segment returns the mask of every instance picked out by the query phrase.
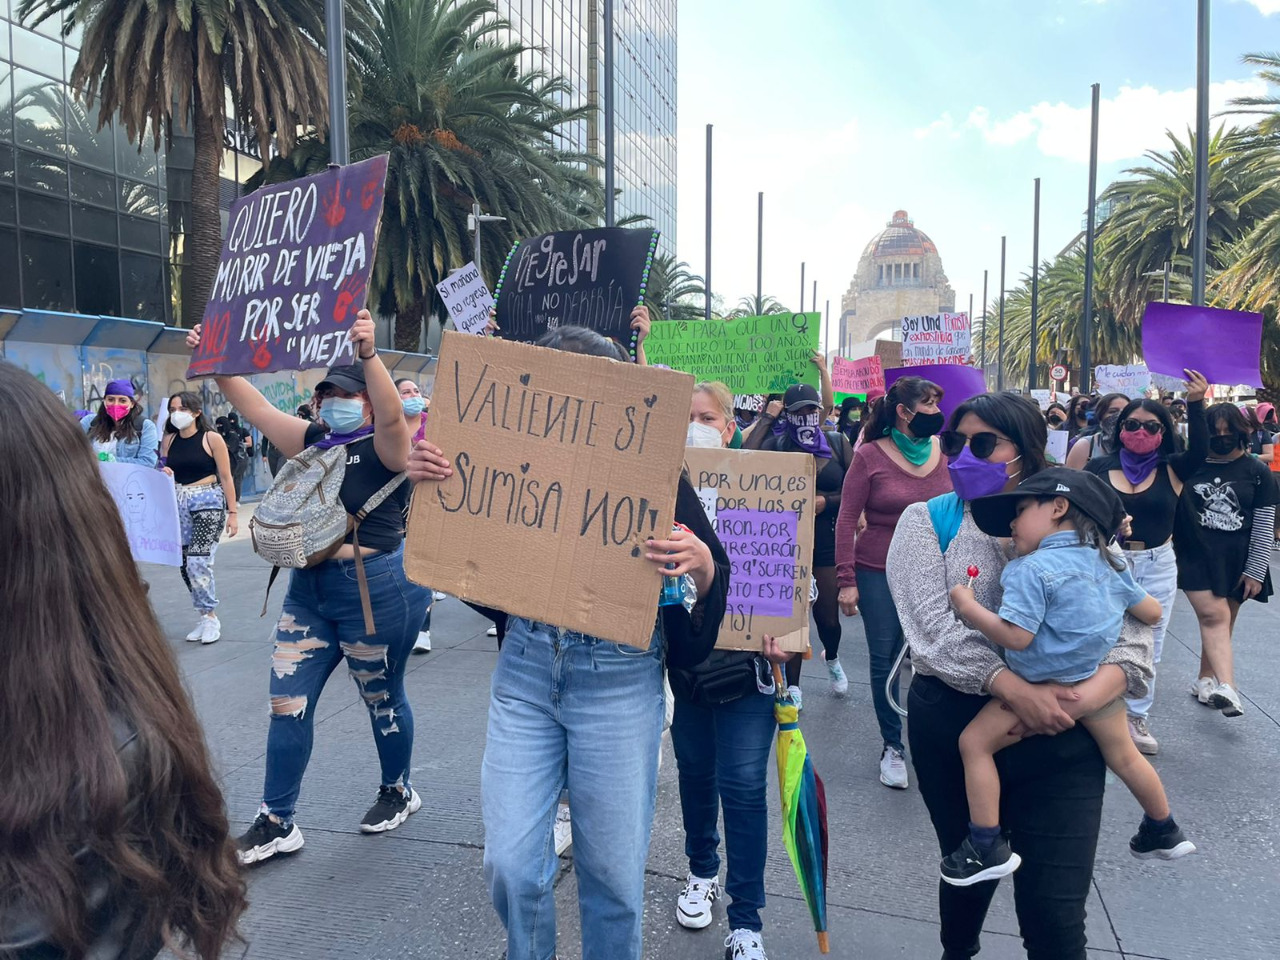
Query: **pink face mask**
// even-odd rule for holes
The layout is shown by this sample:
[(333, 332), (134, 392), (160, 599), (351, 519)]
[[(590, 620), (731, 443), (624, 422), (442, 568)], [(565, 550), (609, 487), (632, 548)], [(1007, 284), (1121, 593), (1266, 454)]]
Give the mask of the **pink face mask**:
[(1163, 440), (1163, 433), (1158, 433), (1153, 435), (1144, 430), (1132, 431), (1121, 431), (1120, 440), (1124, 448), (1134, 454), (1140, 456), (1148, 455), (1159, 448)]
[(130, 406), (122, 404), (107, 404), (105, 407), (107, 414), (114, 420), (118, 422), (127, 416), (131, 410)]

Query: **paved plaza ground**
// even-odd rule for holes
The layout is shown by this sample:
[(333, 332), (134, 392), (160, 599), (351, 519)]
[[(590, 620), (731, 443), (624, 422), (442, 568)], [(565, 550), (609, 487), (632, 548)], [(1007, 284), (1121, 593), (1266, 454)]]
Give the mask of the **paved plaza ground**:
[[(250, 871), (249, 908), (242, 925), (248, 944), (225, 955), (253, 960), (384, 960), (411, 958), (499, 960), (505, 938), (483, 888), (479, 783), (490, 675), (498, 652), (482, 618), (451, 598), (437, 604), (433, 619), (434, 652), (411, 660), (407, 682), (417, 727), (412, 779), (425, 804), (402, 828), (382, 836), (361, 836), (356, 825), (377, 794), (378, 772), (368, 716), (345, 669), (337, 670), (316, 709), (316, 744), (296, 816), (307, 841), (300, 854), (266, 863)], [(1151, 724), (1163, 747), (1157, 761), (1178, 818), (1202, 852), (1170, 865), (1135, 861), (1126, 848), (1141, 811), (1121, 783), (1110, 777), (1087, 925), (1091, 958), (1276, 960), (1280, 952), (1280, 858), (1275, 847), (1280, 816), (1280, 605), (1247, 604), (1236, 631), (1237, 670), (1247, 713), (1230, 720), (1196, 703), (1186, 690), (1197, 666), (1198, 634), (1191, 610), (1180, 597), (1167, 642)], [(886, 790), (876, 779), (879, 748), (870, 696), (861, 622), (847, 618), (841, 655), (852, 684), (847, 699), (835, 699), (818, 660), (806, 665), (804, 731), (828, 791), (831, 833), (829, 912), (833, 958), (938, 958), (936, 895), (938, 850), (919, 793)], [(208, 648), (182, 641), (195, 619), (176, 570), (148, 566), (151, 596), (195, 699), (237, 834), (256, 814), (263, 777), (272, 628), (285, 587), (278, 583), (266, 619), (258, 618), (268, 571), (241, 536), (219, 549), (216, 568), (224, 639)], [(674, 759), (665, 743), (648, 871), (645, 958), (665, 960), (716, 960), (723, 956), (723, 901), (710, 928), (694, 934), (676, 925), (673, 907), (686, 873)], [(780, 836), (776, 784), (771, 772), (771, 853), (766, 873), (765, 941), (771, 960), (798, 960), (820, 956)], [(1000, 960), (1023, 957), (1013, 912), (1012, 885), (1004, 883), (988, 919), (982, 957)], [(579, 960), (577, 901), (570, 853), (557, 880), (561, 960)]]

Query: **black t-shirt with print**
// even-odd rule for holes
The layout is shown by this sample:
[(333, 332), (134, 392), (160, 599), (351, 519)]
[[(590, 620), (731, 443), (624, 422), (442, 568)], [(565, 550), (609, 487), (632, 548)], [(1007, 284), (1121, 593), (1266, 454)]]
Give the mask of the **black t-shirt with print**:
[[(382, 464), (375, 449), (373, 435), (346, 445), (347, 461), (340, 496), (344, 507), (353, 517), (373, 495), (397, 475)], [(368, 515), (359, 528), (360, 546), (385, 551), (394, 551), (404, 539), (405, 529), (404, 520), (409, 500), (411, 483), (406, 479), (387, 499)], [(308, 426), (304, 441), (308, 447), (322, 438), (325, 432), (324, 425), (316, 423)], [(353, 543), (353, 535), (349, 534), (344, 542)]]
[(1206, 461), (1187, 479), (1178, 505), (1174, 528), (1174, 540), (1179, 572), (1179, 588), (1186, 590), (1210, 590), (1218, 597), (1238, 596), (1238, 580), (1246, 567), (1255, 510), (1276, 504), (1280, 497), (1270, 470), (1258, 460), (1247, 454), (1228, 462)]

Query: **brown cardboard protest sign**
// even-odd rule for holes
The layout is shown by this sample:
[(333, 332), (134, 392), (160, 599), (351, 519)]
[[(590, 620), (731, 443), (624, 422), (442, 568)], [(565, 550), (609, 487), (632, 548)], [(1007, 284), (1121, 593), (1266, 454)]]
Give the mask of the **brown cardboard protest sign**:
[(732, 565), (727, 611), (716, 643), (717, 648), (760, 651), (764, 634), (776, 636), (783, 651), (803, 652), (808, 645), (814, 521), (815, 457), (804, 454), (689, 447), (684, 453), (690, 476)]
[(420, 484), (415, 490), (408, 528), (405, 567), (411, 579), (458, 597), (521, 616), (641, 648), (650, 646), (662, 580), (644, 554), (643, 543), (651, 537), (665, 538), (671, 532), (694, 380), (685, 374), (447, 331), (443, 336), (426, 439), (440, 447), (453, 464), (454, 475), (444, 482)]

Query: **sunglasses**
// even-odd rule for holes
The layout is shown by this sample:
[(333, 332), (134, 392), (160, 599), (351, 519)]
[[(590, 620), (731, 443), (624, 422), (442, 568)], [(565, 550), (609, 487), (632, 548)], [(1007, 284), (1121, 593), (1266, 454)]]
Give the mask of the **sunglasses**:
[(1137, 433), (1144, 430), (1151, 435), (1157, 435), (1163, 431), (1163, 425), (1157, 421), (1144, 421), (1131, 418), (1125, 420), (1122, 425), (1123, 432)]
[(1000, 441), (1013, 442), (992, 432), (981, 432), (968, 437), (957, 431), (944, 431), (938, 435), (942, 452), (949, 458), (958, 457), (967, 445), (974, 457), (984, 460), (991, 456)]

